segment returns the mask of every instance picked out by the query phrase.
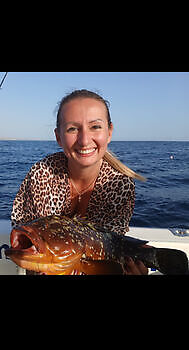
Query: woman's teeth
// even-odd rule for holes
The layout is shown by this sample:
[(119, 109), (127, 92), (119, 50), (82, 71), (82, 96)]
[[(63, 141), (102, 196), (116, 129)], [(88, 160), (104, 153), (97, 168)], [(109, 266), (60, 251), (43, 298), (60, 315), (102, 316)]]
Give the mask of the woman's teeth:
[(81, 154), (89, 154), (95, 151), (95, 148), (91, 149), (83, 150), (78, 150), (77, 152)]

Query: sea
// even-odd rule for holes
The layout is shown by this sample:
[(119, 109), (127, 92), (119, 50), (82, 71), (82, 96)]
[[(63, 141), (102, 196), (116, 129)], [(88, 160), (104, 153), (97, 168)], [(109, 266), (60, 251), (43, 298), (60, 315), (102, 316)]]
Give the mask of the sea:
[[(189, 142), (165, 141), (112, 141), (109, 145), (110, 150), (114, 152), (121, 161), (136, 172), (146, 177), (147, 182), (135, 181), (136, 191), (135, 209), (132, 218), (130, 222), (130, 226), (142, 227), (171, 228), (175, 227), (180, 228), (189, 228)], [(56, 141), (30, 141), (2, 140), (0, 143), (0, 220), (10, 220), (13, 201), (19, 189), (21, 183), (33, 164), (47, 155), (61, 150)]]

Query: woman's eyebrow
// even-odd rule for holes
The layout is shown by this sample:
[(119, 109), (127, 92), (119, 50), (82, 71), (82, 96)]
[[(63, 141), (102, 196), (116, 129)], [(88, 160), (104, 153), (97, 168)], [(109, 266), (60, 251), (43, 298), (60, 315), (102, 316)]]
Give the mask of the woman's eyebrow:
[(63, 126), (74, 125), (79, 126), (80, 124), (79, 123), (74, 121), (69, 121), (71, 122), (63, 122)]
[[(63, 126), (73, 125), (78, 126), (80, 126), (80, 123), (73, 121), (69, 121), (71, 122), (63, 122)], [(97, 122), (103, 122), (105, 121), (99, 118), (91, 121), (89, 121), (89, 125), (90, 124)]]
[(93, 120), (88, 123), (90, 124), (91, 123), (100, 122), (104, 122), (104, 120), (100, 119), (95, 119), (97, 120)]

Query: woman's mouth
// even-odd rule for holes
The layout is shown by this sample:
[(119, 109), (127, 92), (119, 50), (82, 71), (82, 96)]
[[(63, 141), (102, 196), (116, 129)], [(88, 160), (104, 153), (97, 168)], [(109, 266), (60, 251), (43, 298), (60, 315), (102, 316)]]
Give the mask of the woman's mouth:
[(97, 148), (91, 148), (89, 149), (80, 149), (76, 150), (76, 153), (83, 157), (85, 157), (90, 156), (94, 154)]

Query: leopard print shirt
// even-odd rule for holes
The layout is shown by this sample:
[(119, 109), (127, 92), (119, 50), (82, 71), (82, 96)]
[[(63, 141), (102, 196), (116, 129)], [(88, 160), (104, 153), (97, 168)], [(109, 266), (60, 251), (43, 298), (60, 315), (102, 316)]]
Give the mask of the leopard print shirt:
[[(58, 152), (47, 156), (33, 165), (22, 183), (13, 203), (13, 207), (11, 216), (12, 224), (22, 224), (28, 222), (37, 218), (54, 214), (59, 215), (61, 214), (71, 216), (71, 193), (68, 169), (67, 164), (67, 159), (64, 152)], [(93, 190), (91, 194), (86, 213), (86, 218), (99, 226), (111, 231), (116, 231), (117, 233), (124, 234), (129, 231), (129, 223), (134, 209), (135, 187), (133, 179), (120, 173), (110, 166), (104, 159)]]

